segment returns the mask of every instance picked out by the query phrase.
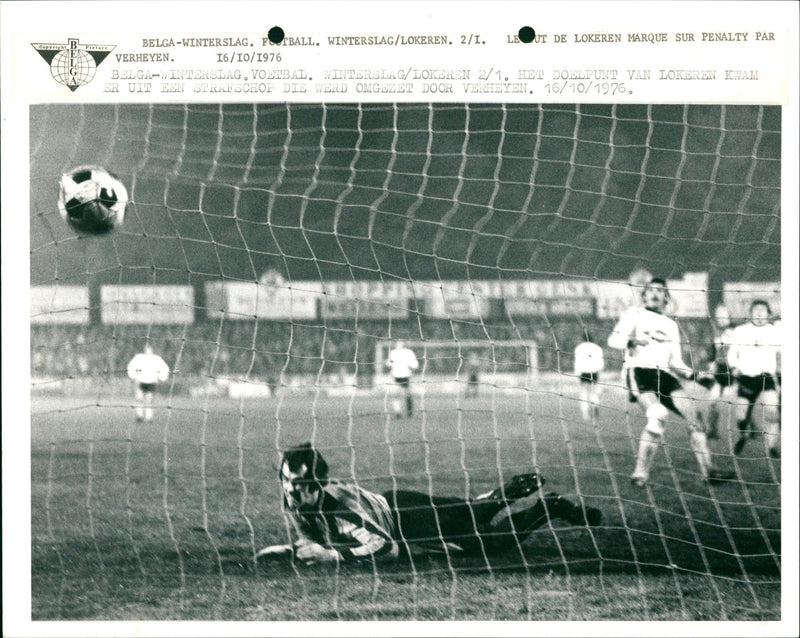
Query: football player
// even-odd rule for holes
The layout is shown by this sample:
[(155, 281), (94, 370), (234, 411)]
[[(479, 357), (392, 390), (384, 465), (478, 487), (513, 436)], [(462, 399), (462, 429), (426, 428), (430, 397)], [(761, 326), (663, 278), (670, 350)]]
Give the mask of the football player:
[(574, 353), (574, 374), (579, 377), (580, 389), (579, 398), (582, 417), (585, 422), (591, 422), (597, 419), (599, 414), (600, 393), (598, 383), (598, 374), (604, 370), (604, 354), (602, 348), (597, 344), (593, 342), (592, 337), (588, 330), (584, 330), (584, 340), (576, 346)]
[(777, 370), (781, 339), (780, 331), (771, 321), (771, 309), (766, 301), (756, 300), (751, 303), (748, 321), (735, 329), (728, 355), (728, 363), (738, 383), (736, 410), (737, 425), (741, 435), (734, 446), (734, 454), (741, 454), (748, 439), (754, 436), (755, 425), (753, 421), (754, 409), (759, 401), (764, 410), (760, 411), (765, 445), (770, 457), (780, 458), (779, 384)]
[(392, 406), (393, 412), (396, 418), (401, 418), (403, 414), (402, 404), (398, 396), (398, 392), (405, 396), (405, 415), (410, 418), (413, 414), (413, 397), (411, 389), (411, 377), (414, 371), (418, 369), (419, 363), (413, 351), (405, 346), (402, 341), (398, 341), (395, 346), (390, 352), (385, 363), (388, 368), (394, 382)]
[(155, 391), (158, 384), (167, 381), (170, 371), (168, 365), (159, 355), (155, 354), (150, 344), (146, 343), (142, 352), (135, 355), (130, 361), (127, 367), (127, 374), (135, 383), (135, 394), (137, 401), (135, 412), (137, 421), (151, 421), (153, 417), (152, 405)]
[(709, 355), (709, 376), (703, 381), (703, 385), (709, 386), (708, 439), (719, 439), (719, 422), (722, 404), (721, 399), (723, 394), (728, 387), (735, 385), (735, 379), (731, 372), (728, 362), (728, 353), (733, 337), (734, 327), (731, 322), (730, 313), (725, 305), (719, 304), (714, 311), (714, 320), (712, 324), (713, 336), (713, 341)]
[(396, 490), (377, 495), (354, 483), (346, 483), (329, 478), (329, 467), (322, 455), (307, 442), (283, 453), (279, 474), (283, 495), (283, 512), (293, 543), (268, 546), (256, 553), (258, 558), (287, 554), (306, 564), (386, 560), (398, 558), (401, 548), (406, 551), (462, 552), (471, 555), (494, 555), (518, 548), (529, 534), (552, 519), (562, 519), (574, 525), (600, 525), (602, 517), (600, 510), (591, 507), (583, 508), (553, 493), (548, 494), (529, 507), (512, 513), (508, 508), (511, 503), (534, 494), (545, 482), (535, 473), (517, 475), (502, 487), (470, 500), (454, 497), (437, 497), (423, 492)]
[(703, 426), (698, 421), (698, 410), (695, 402), (686, 391), (676, 377), (694, 379), (695, 373), (682, 360), (679, 328), (676, 322), (664, 314), (670, 299), (666, 281), (660, 278), (652, 278), (642, 291), (643, 305), (629, 308), (622, 315), (608, 338), (608, 346), (625, 352), (626, 381), (631, 397), (643, 407), (647, 420), (639, 441), (636, 465), (631, 477), (632, 484), (639, 487), (646, 486), (655, 455), (663, 436), (663, 423), (670, 411), (684, 418), (689, 426), (690, 444), (703, 478), (712, 483), (733, 478), (732, 474), (714, 467)]

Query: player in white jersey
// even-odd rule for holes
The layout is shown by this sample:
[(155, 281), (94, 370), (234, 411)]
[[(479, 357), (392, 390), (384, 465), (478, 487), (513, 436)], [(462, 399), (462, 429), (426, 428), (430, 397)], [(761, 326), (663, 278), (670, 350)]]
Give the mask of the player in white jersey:
[(730, 313), (725, 305), (720, 304), (716, 307), (712, 324), (713, 336), (713, 341), (709, 355), (709, 374), (702, 383), (709, 386), (709, 397), (710, 401), (708, 413), (709, 439), (719, 439), (719, 421), (724, 405), (721, 401), (722, 396), (726, 389), (735, 385), (735, 379), (730, 370), (728, 362), (728, 352), (733, 339), (734, 327), (731, 323)]
[(127, 367), (127, 374), (136, 384), (135, 392), (137, 401), (136, 416), (136, 421), (151, 421), (153, 416), (152, 404), (157, 384), (165, 382), (169, 377), (169, 367), (161, 357), (153, 352), (152, 348), (148, 342), (142, 352), (137, 354), (132, 358)]
[(604, 370), (604, 354), (602, 348), (592, 340), (591, 334), (585, 329), (584, 334), (584, 341), (577, 345), (574, 352), (574, 374), (579, 377), (580, 388), (579, 398), (582, 417), (585, 422), (591, 422), (597, 419), (599, 415), (600, 393), (598, 382), (599, 373)]
[(665, 280), (653, 277), (642, 292), (644, 306), (631, 307), (623, 313), (608, 339), (608, 346), (625, 351), (626, 380), (631, 395), (645, 410), (647, 421), (640, 438), (636, 466), (631, 476), (632, 484), (643, 487), (648, 480), (654, 457), (663, 436), (663, 422), (670, 410), (687, 420), (690, 432), (690, 444), (703, 477), (710, 482), (730, 479), (733, 475), (714, 468), (705, 432), (698, 420), (698, 407), (674, 375), (679, 375), (686, 379), (694, 379), (694, 371), (682, 361), (679, 329), (676, 322), (663, 314), (670, 298)]
[[(781, 339), (780, 331), (771, 321), (771, 311), (767, 301), (756, 300), (751, 303), (748, 321), (735, 329), (731, 346), (728, 353), (728, 363), (738, 383), (736, 414), (740, 436), (734, 447), (734, 454), (740, 455), (748, 439), (754, 436), (754, 416), (759, 416), (764, 434), (764, 442), (768, 452), (774, 458), (780, 458), (779, 383), (777, 373)], [(753, 410), (759, 401), (762, 409), (757, 411)]]
[(393, 412), (396, 418), (401, 418), (403, 413), (401, 401), (396, 392), (402, 392), (405, 396), (405, 415), (410, 418), (413, 414), (413, 398), (411, 390), (411, 376), (419, 367), (418, 361), (413, 351), (406, 347), (402, 341), (398, 341), (395, 346), (390, 352), (385, 364), (389, 369), (395, 384), (392, 406)]

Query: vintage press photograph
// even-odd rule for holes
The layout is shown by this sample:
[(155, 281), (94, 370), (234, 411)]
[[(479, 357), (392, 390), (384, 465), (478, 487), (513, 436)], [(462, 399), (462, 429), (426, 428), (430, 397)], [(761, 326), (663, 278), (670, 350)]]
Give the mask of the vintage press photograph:
[(771, 104), (364, 102), (33, 104), (29, 110), (30, 188), (30, 346), (31, 616), (33, 620), (490, 621), (772, 621), (781, 619), (781, 230), (782, 106)]

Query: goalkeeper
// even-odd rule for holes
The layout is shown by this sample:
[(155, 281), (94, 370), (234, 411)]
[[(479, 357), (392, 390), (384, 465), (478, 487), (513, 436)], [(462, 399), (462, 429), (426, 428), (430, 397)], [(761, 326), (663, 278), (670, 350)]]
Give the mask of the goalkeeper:
[[(283, 494), (283, 513), (294, 540), (293, 544), (268, 546), (257, 553), (258, 557), (290, 553), (306, 564), (345, 562), (398, 558), (401, 546), (410, 552), (412, 546), (431, 551), (453, 550), (473, 555), (494, 555), (517, 548), (531, 532), (553, 519), (562, 519), (574, 525), (599, 525), (602, 517), (599, 509), (588, 507), (584, 509), (552, 492), (528, 508), (511, 513), (507, 507), (515, 501), (535, 493), (544, 482), (535, 473), (516, 475), (505, 486), (470, 500), (451, 497), (438, 497), (415, 491), (395, 490), (379, 495), (353, 484), (329, 479), (327, 462), (309, 442), (284, 452), (279, 473)], [(497, 517), (504, 509), (508, 515)]]

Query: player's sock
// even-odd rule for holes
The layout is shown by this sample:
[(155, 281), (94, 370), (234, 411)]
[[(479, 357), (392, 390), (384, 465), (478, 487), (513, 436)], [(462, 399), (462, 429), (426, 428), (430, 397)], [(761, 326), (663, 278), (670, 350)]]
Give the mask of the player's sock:
[(596, 420), (599, 418), (600, 395), (595, 391), (590, 394), (591, 412), (592, 418)]
[(779, 449), (780, 437), (780, 431), (779, 424), (771, 420), (767, 420), (764, 425), (764, 445), (768, 452), (768, 454), (774, 458), (779, 458), (779, 454), (777, 457), (772, 454)]
[(734, 455), (740, 455), (749, 437), (747, 432), (748, 426), (748, 419), (741, 419), (737, 421), (737, 427), (740, 433), (740, 436), (734, 446)]
[(639, 444), (636, 466), (631, 477), (634, 480), (647, 481), (652, 464), (657, 450), (660, 443), (660, 436), (645, 428), (642, 432)]
[(693, 452), (700, 467), (700, 472), (703, 477), (708, 477), (709, 473), (712, 468), (712, 463), (711, 454), (708, 446), (706, 433), (698, 431), (692, 431), (690, 435), (690, 444)]
[(407, 396), (406, 399), (406, 413), (409, 418), (413, 415), (413, 399), (411, 396)]
[(718, 407), (715, 405), (711, 405), (708, 412), (708, 433), (707, 437), (710, 439), (715, 440), (719, 439), (718, 425), (720, 416)]

